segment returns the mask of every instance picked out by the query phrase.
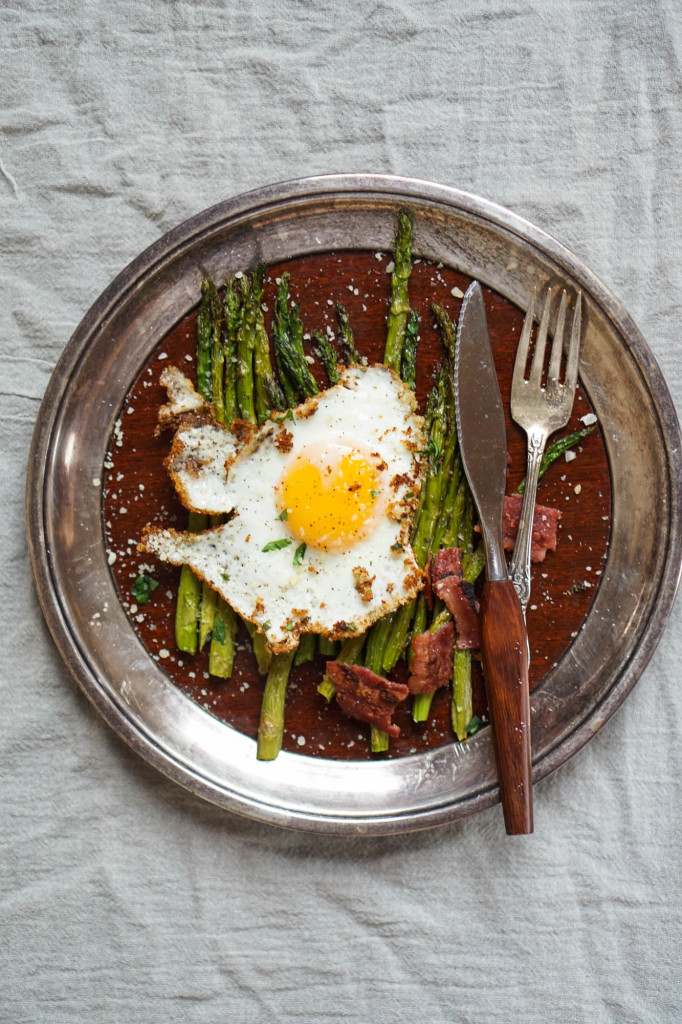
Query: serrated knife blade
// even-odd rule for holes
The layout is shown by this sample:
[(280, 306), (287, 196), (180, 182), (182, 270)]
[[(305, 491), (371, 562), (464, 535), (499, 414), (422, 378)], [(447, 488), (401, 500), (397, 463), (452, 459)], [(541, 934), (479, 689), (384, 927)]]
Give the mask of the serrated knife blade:
[(454, 371), (454, 384), (457, 430), (462, 462), (478, 512), (486, 556), (486, 576), (481, 595), (481, 652), (506, 830), (510, 835), (533, 832), (530, 728), (530, 704), (528, 678), (528, 641), (522, 608), (508, 573), (503, 547), (502, 524), (507, 464), (507, 452), (505, 418), (490, 340), (482, 288), (475, 280), (464, 296), (457, 329)]

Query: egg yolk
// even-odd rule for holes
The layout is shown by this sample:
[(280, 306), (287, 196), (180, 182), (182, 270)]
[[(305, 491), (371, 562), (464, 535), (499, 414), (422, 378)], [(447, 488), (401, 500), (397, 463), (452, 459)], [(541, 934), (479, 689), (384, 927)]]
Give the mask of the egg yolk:
[(309, 446), (296, 457), (283, 475), (278, 492), (278, 502), (281, 513), (293, 535), (308, 545), (327, 550), (340, 550), (351, 546), (367, 534), (371, 527), (381, 489), (380, 473), (368, 454), (348, 445), (339, 443), (320, 446)]

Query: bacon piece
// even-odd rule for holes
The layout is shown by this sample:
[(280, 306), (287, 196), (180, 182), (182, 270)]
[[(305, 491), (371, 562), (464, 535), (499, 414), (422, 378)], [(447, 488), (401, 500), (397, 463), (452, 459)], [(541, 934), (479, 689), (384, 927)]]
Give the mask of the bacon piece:
[(476, 599), (473, 585), (464, 580), (454, 581), (448, 580), (447, 589), (442, 597), (446, 605), (453, 616), (457, 629), (456, 645), (460, 649), (478, 650), (480, 646), (479, 611), (479, 604)]
[(462, 551), (458, 548), (440, 549), (437, 554), (432, 567), (432, 587), (437, 596), (444, 601), (455, 621), (457, 632), (456, 644), (459, 649), (478, 649), (480, 645), (480, 636), (478, 616), (479, 606), (476, 600), (473, 586), (462, 578)]
[[(547, 552), (556, 550), (558, 522), (561, 516), (561, 510), (536, 504), (534, 510), (530, 557), (532, 562), (543, 562)], [(509, 551), (513, 551), (517, 536), (521, 511), (523, 495), (505, 495), (504, 501), (503, 522), (503, 538), (504, 548)]]
[(431, 566), (432, 582), (435, 591), (437, 584), (450, 577), (454, 577), (457, 579), (462, 579), (462, 550), (456, 547), (439, 549)]
[(388, 733), (390, 737), (397, 738), (400, 734), (400, 728), (391, 722), (391, 718), (398, 704), (407, 698), (409, 691), (407, 686), (387, 680), (364, 667), (334, 661), (326, 663), (326, 673), (335, 685), (337, 701), (343, 712), (356, 719), (377, 727)]
[(407, 686), (412, 694), (432, 693), (439, 688), (448, 684), (452, 676), (453, 666), (453, 656), (455, 636), (454, 623), (450, 621), (435, 632), (427, 631), (414, 637), (412, 644), (413, 655), (410, 675)]

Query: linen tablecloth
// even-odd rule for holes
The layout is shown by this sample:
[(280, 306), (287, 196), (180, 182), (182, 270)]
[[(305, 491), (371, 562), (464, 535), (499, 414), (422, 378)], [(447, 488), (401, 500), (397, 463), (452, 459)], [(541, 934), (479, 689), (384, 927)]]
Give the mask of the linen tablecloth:
[(581, 753), (536, 788), (536, 834), (522, 840), (503, 837), (499, 808), (427, 833), (387, 838), (318, 838), (251, 823), (204, 803), (166, 780), (127, 748), (94, 712), (64, 667), (41, 616), (27, 558), (22, 498), (31, 432), (50, 374), (71, 333), (98, 294), (131, 259), (175, 224), (219, 200), (272, 181), (332, 171), (375, 171), (426, 178), (470, 191), (508, 207), (561, 240), (595, 271), (624, 303), (649, 342), (679, 407), (682, 399), (681, 317), (682, 271), (682, 11), (674, 0), (580, 2), (529, 0), (365, 0), (100, 2), (0, 3), (0, 247), (2, 622), (0, 894), (0, 1020), (10, 1022), (422, 1021), (545, 1024), (672, 1022), (682, 1020), (680, 767), (682, 622), (679, 607), (641, 680), (620, 711)]

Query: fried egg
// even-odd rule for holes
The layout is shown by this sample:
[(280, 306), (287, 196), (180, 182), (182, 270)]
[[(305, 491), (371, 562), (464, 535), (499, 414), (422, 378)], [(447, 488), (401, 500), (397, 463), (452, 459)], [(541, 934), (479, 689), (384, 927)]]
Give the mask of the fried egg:
[(380, 365), (343, 370), (340, 383), (285, 414), (278, 414), (251, 435), (238, 437), (216, 423), (187, 423), (177, 431), (167, 465), (182, 501), (188, 508), (229, 516), (223, 524), (197, 534), (148, 527), (139, 548), (173, 564), (188, 564), (240, 614), (265, 634), (275, 654), (295, 648), (302, 633), (316, 633), (333, 639), (353, 636), (415, 596), (422, 584), (422, 574), (408, 542), (420, 487), (419, 450), (423, 449), (422, 420), (417, 414), (414, 395), (390, 369)]

